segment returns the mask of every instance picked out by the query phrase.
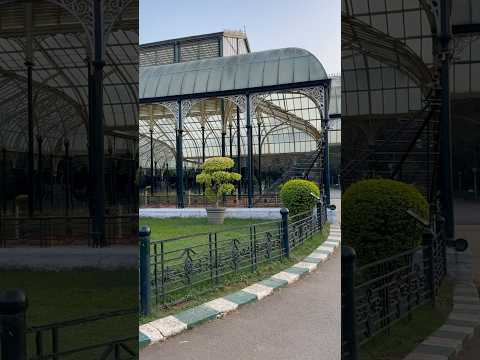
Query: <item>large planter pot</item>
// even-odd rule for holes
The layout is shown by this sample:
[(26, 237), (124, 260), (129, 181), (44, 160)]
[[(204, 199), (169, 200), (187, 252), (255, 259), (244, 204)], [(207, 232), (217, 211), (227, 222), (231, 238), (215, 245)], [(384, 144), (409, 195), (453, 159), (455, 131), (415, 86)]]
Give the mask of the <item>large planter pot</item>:
[(208, 221), (209, 224), (222, 224), (224, 223), (225, 209), (226, 208), (206, 208)]

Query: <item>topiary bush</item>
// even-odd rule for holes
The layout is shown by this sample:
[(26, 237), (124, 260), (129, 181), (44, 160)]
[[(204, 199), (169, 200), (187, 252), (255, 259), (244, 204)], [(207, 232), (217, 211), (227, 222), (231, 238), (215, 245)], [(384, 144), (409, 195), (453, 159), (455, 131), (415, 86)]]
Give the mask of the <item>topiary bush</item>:
[(352, 184), (345, 192), (342, 197), (342, 241), (355, 249), (358, 257), (357, 262), (361, 265), (388, 257), (413, 248), (419, 245), (422, 239), (422, 226), (405, 211), (410, 209), (423, 218), (428, 219), (429, 208), (427, 202), (421, 193), (413, 186), (397, 181), (386, 179), (368, 179)]
[(289, 211), (289, 215), (296, 215), (313, 209), (316, 205), (317, 199), (310, 194), (312, 193), (319, 197), (320, 197), (320, 191), (318, 185), (311, 181), (300, 179), (292, 179), (283, 184), (280, 191), (280, 197), (283, 204)]
[(241, 175), (235, 172), (230, 172), (229, 170), (234, 167), (234, 161), (227, 157), (213, 157), (206, 160), (202, 166), (202, 172), (196, 176), (196, 182), (205, 186), (205, 191), (208, 198), (216, 201), (216, 207), (219, 208), (219, 202), (222, 196), (231, 194), (235, 189), (234, 182), (238, 182), (241, 178)]

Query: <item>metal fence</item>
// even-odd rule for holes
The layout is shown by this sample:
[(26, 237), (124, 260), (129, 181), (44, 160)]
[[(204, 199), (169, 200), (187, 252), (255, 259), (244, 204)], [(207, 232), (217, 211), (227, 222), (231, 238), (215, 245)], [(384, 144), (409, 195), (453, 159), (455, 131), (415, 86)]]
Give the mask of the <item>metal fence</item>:
[(235, 274), (243, 272), (255, 272), (259, 265), (276, 261), (289, 256), (290, 250), (302, 244), (321, 230), (326, 221), (326, 207), (320, 204), (315, 212), (309, 212), (290, 217), (286, 209), (281, 210), (282, 219), (244, 226), (230, 228), (222, 231), (197, 234), (165, 240), (150, 240), (150, 230), (146, 228), (140, 230), (140, 293), (141, 311), (145, 316), (149, 313), (151, 306), (165, 307), (186, 301), (193, 295), (200, 295), (216, 287), (221, 281)]
[[(1, 360), (76, 360), (85, 359), (108, 360), (123, 360), (138, 359), (138, 335), (136, 328), (138, 321), (138, 308), (109, 312), (87, 317), (38, 326), (28, 327), (26, 320), (27, 303), (25, 294), (20, 290), (7, 290), (0, 292), (0, 350)], [(127, 335), (121, 330), (116, 335), (112, 335), (112, 329), (129, 320), (133, 324), (125, 327), (131, 335)]]
[(414, 311), (419, 307), (429, 303), (434, 304), (442, 280), (446, 273), (446, 243), (442, 232), (435, 234), (431, 231), (425, 231), (422, 245), (418, 247), (387, 258), (357, 268), (355, 250), (346, 246), (342, 246), (342, 360), (357, 360), (360, 347), (379, 334), (389, 334), (390, 328), (402, 319), (411, 318)]
[[(154, 194), (144, 193), (139, 195), (140, 207), (176, 207), (177, 205), (176, 193), (168, 194)], [(278, 194), (270, 194), (258, 195), (259, 194), (253, 196), (253, 202), (256, 207), (281, 207), (281, 201)], [(185, 207), (199, 207), (203, 208), (208, 206), (215, 205), (215, 201), (209, 201), (203, 194), (185, 194)], [(221, 205), (223, 207), (248, 207), (248, 195), (227, 195), (222, 198)]]
[[(46, 247), (64, 245), (81, 245), (96, 246), (92, 241), (92, 218), (87, 216), (40, 216), (36, 217), (0, 217), (0, 247), (29, 246), (35, 246)], [(101, 246), (106, 246), (118, 244), (135, 244), (139, 241), (137, 237), (138, 231), (138, 214), (127, 214), (127, 215), (105, 216), (105, 242)]]

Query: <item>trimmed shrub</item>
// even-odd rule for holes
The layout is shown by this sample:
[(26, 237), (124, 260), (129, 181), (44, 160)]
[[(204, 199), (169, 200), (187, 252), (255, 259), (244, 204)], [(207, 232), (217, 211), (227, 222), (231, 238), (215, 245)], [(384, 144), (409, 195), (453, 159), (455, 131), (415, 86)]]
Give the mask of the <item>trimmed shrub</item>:
[(202, 166), (202, 172), (196, 176), (196, 182), (205, 186), (205, 191), (208, 198), (216, 201), (216, 207), (218, 207), (220, 199), (224, 195), (228, 195), (234, 192), (235, 189), (234, 182), (238, 182), (241, 178), (240, 174), (228, 171), (234, 167), (234, 162), (232, 159), (225, 157), (213, 157), (206, 160)]
[(355, 249), (358, 257), (358, 264), (361, 265), (392, 256), (420, 245), (422, 240), (422, 226), (405, 211), (410, 209), (423, 218), (427, 219), (429, 211), (428, 204), (422, 194), (413, 186), (397, 181), (386, 179), (368, 179), (352, 184), (345, 192), (342, 197), (342, 241)]
[(320, 191), (318, 185), (311, 181), (300, 179), (293, 179), (288, 181), (281, 186), (280, 195), (283, 204), (289, 211), (289, 215), (295, 215), (311, 210), (316, 206), (317, 200), (310, 194), (312, 193), (319, 197), (320, 197)]

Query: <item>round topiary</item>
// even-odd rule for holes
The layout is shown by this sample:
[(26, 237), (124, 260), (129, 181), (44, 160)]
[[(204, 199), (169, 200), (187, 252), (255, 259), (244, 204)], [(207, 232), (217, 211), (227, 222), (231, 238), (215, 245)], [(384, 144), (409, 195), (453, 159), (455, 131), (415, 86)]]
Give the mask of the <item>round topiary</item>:
[(344, 243), (354, 248), (358, 257), (357, 261), (359, 265), (382, 259), (416, 247), (421, 243), (422, 235), (422, 226), (405, 211), (411, 210), (423, 218), (428, 219), (429, 208), (427, 202), (421, 193), (413, 186), (397, 181), (385, 179), (368, 179), (352, 184), (345, 192), (342, 197), (342, 239)]
[(317, 199), (311, 195), (313, 193), (316, 197), (320, 197), (320, 191), (318, 185), (311, 181), (300, 179), (292, 179), (283, 184), (280, 191), (280, 197), (283, 204), (289, 211), (289, 215), (296, 215), (313, 209), (317, 203)]
[(216, 201), (216, 206), (218, 209), (220, 200), (223, 195), (228, 195), (234, 192), (235, 188), (234, 183), (240, 181), (242, 175), (229, 170), (234, 167), (234, 161), (227, 157), (213, 157), (206, 160), (202, 166), (202, 172), (196, 176), (196, 182), (205, 186), (205, 190), (207, 197)]

